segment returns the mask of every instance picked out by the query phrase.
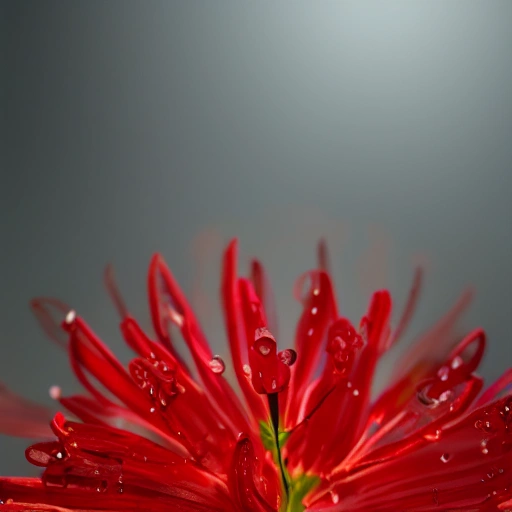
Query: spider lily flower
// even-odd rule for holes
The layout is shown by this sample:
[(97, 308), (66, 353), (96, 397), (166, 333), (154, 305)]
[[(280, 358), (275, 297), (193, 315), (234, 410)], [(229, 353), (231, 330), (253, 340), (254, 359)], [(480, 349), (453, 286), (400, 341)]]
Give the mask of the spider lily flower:
[[(458, 341), (454, 325), (470, 299), (467, 294), (397, 362), (392, 378), (381, 395), (373, 400), (370, 394), (372, 379), (380, 357), (401, 339), (417, 302), (422, 275), (418, 270), (405, 310), (395, 329), (390, 324), (392, 304), (388, 291), (376, 291), (358, 327), (340, 314), (327, 264), (326, 247), (320, 244), (318, 268), (301, 276), (294, 293), (303, 306), (292, 348), (277, 340), (271, 288), (262, 264), (253, 260), (249, 277), (240, 277), (237, 268), (237, 244), (234, 240), (223, 255), (222, 298), (231, 359), (226, 363), (212, 351), (196, 316), (163, 259), (157, 255), (151, 261), (148, 284), (154, 335), (146, 334), (130, 314), (109, 271), (106, 275), (107, 286), (120, 315), (122, 335), (135, 355), (125, 368), (80, 316), (55, 299), (36, 299), (31, 304), (47, 335), (67, 350), (73, 371), (86, 393), (67, 397), (55, 386), (49, 391), (67, 413), (57, 413), (46, 428), (47, 410), (20, 398), (5, 388), (0, 388), (0, 429), (10, 434), (40, 439), (26, 450), (26, 459), (43, 470), (40, 478), (0, 477), (0, 511), (94, 511), (265, 512), (336, 511), (352, 512), (456, 510), (487, 511), (512, 509), (512, 369), (482, 392), (482, 380), (474, 373), (483, 355), (486, 342), (484, 331), (477, 329)], [(179, 331), (189, 351), (194, 367), (187, 365), (175, 348), (175, 332)], [(232, 367), (237, 383), (236, 390), (223, 375), (227, 365)]]

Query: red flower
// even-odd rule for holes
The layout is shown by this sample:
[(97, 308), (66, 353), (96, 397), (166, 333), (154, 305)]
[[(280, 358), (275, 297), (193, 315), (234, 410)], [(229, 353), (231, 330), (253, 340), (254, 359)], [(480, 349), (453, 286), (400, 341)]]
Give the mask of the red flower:
[[(474, 374), (485, 349), (485, 334), (477, 329), (455, 345), (455, 322), (468, 301), (467, 295), (399, 361), (388, 388), (373, 402), (370, 394), (372, 377), (380, 357), (400, 339), (414, 308), (422, 274), (418, 272), (406, 309), (395, 331), (390, 327), (391, 299), (388, 291), (376, 291), (358, 329), (340, 315), (322, 246), (319, 268), (303, 275), (295, 293), (304, 307), (296, 331), (295, 348), (278, 351), (274, 334), (271, 290), (260, 262), (253, 262), (249, 278), (237, 277), (237, 244), (233, 241), (224, 255), (222, 294), (233, 369), (241, 392), (238, 396), (223, 375), (225, 363), (213, 354), (195, 315), (162, 258), (155, 255), (149, 269), (149, 299), (156, 340), (151, 339), (131, 317), (109, 273), (106, 281), (121, 316), (121, 332), (136, 356), (126, 369), (80, 317), (57, 300), (33, 300), (33, 307), (48, 335), (68, 350), (72, 369), (88, 394), (62, 397), (57, 387), (50, 392), (77, 421), (57, 414), (50, 423), (55, 440), (36, 443), (26, 450), (27, 460), (44, 469), (41, 478), (0, 478), (0, 497), (3, 511), (54, 511), (77, 510), (126, 511), (213, 511), (292, 512), (304, 510), (357, 512), (453, 510), (486, 511), (512, 509), (512, 369), (482, 394), (482, 380)], [(46, 410), (34, 407), (4, 389), (0, 394), (0, 428), (13, 434), (44, 438), (47, 434), (40, 425)], [(178, 329), (190, 352), (193, 369), (179, 355), (170, 334)]]

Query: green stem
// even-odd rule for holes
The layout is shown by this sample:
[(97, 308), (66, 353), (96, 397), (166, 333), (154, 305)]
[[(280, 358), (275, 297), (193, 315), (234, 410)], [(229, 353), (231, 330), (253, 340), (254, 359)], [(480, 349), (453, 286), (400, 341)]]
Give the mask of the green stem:
[(279, 414), (278, 393), (272, 393), (267, 395), (272, 424), (274, 432), (275, 441), (277, 452), (277, 457), (284, 489), (288, 501), (289, 495), (289, 487), (285, 469), (284, 466), (280, 447), (279, 434)]

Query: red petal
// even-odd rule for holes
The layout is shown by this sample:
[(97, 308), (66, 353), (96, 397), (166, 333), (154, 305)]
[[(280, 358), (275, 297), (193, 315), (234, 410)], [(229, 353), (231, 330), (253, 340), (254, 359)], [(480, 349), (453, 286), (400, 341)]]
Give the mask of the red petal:
[(376, 463), (347, 478), (342, 478), (330, 489), (324, 489), (322, 498), (316, 500), (310, 510), (324, 510), (328, 505), (333, 506), (331, 491), (338, 497), (338, 504), (331, 509), (353, 512), (367, 511), (386, 512), (390, 510), (429, 511), (438, 507), (442, 510), (467, 510), (489, 512), (512, 497), (512, 397), (510, 396), (479, 409), (465, 416), (442, 433), (438, 439), (434, 438), (416, 449), (380, 463)]
[(49, 424), (52, 414), (47, 408), (27, 400), (20, 396), (12, 392), (0, 382), (0, 432), (8, 435), (35, 439), (40, 438), (47, 438), (51, 437), (51, 432), (49, 428)]
[[(277, 512), (278, 508), (277, 502), (272, 507), (267, 501), (262, 494), (261, 489), (266, 484), (259, 478), (258, 461), (255, 455), (252, 443), (248, 437), (241, 435), (236, 447), (231, 468), (230, 483), (232, 495), (235, 497), (236, 504), (245, 512)], [(275, 482), (271, 482), (269, 487), (275, 489)]]
[(396, 329), (389, 340), (388, 348), (392, 347), (397, 341), (399, 341), (405, 332), (416, 309), (417, 304), (422, 286), (423, 278), (423, 268), (417, 268), (414, 275), (413, 281), (405, 307)]
[[(161, 338), (170, 342), (167, 332), (167, 322), (172, 321), (179, 327), (192, 356), (200, 377), (208, 394), (236, 427), (237, 432), (249, 429), (242, 405), (230, 386), (220, 373), (212, 371), (211, 363), (213, 359), (213, 355), (200, 326), (191, 308), (173, 276), (161, 257), (156, 254), (151, 263), (149, 277), (150, 300), (154, 326)], [(158, 290), (158, 282), (163, 286), (165, 295), (168, 299), (165, 303), (161, 294)], [(165, 304), (167, 309), (163, 310)]]
[(32, 311), (46, 335), (50, 339), (63, 348), (67, 348), (68, 337), (61, 327), (62, 321), (71, 308), (64, 303), (56, 299), (51, 298), (39, 297), (31, 300), (30, 304)]
[(254, 287), (256, 293), (265, 311), (267, 319), (267, 325), (270, 331), (278, 338), (278, 333), (277, 316), (274, 295), (271, 284), (264, 267), (260, 261), (254, 258), (251, 263), (251, 281)]
[[(297, 422), (302, 399), (306, 390), (309, 380), (318, 366), (323, 352), (327, 329), (330, 323), (337, 318), (337, 308), (332, 285), (329, 275), (322, 271), (312, 271), (303, 275), (296, 284), (296, 297), (302, 301), (304, 308), (297, 327), (295, 347), (297, 354), (297, 361), (292, 370), (289, 391), (285, 394), (288, 402), (285, 416), (287, 429), (293, 427)], [(311, 285), (302, 297), (301, 291), (308, 278)]]
[(245, 330), (247, 326), (243, 316), (239, 281), (237, 277), (237, 252), (238, 246), (237, 241), (233, 240), (228, 247), (224, 255), (222, 277), (222, 296), (225, 321), (233, 367), (239, 384), (252, 415), (255, 420), (266, 419), (267, 413), (265, 405), (261, 398), (254, 390), (248, 379), (248, 375), (244, 371), (244, 365), (248, 364), (248, 342)]

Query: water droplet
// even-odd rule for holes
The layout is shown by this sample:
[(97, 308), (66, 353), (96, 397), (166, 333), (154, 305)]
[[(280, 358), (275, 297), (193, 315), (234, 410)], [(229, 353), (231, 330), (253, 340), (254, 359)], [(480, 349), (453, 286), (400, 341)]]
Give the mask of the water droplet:
[(314, 315), (316, 315), (318, 311), (318, 308), (317, 307), (313, 307), (311, 310), (311, 314)]
[(108, 483), (106, 480), (102, 480), (98, 486), (96, 490), (98, 492), (104, 492), (106, 491), (108, 487)]
[(69, 325), (73, 323), (75, 321), (76, 317), (76, 312), (75, 310), (71, 310), (66, 314), (65, 319), (65, 323)]
[(314, 330), (315, 329), (311, 328), (307, 331), (307, 335), (309, 336), (312, 336), (314, 332)]
[(248, 364), (244, 364), (243, 366), (243, 370), (244, 374), (248, 377), (251, 377), (252, 373), (250, 366)]
[(339, 494), (337, 492), (333, 491), (330, 492), (330, 493), (333, 504), (337, 504), (339, 501)]
[(495, 431), (493, 424), (488, 420), (484, 420), (480, 419), (476, 421), (474, 425), (476, 429), (480, 430), (487, 433), (494, 432), (494, 429)]
[(437, 488), (433, 488), (432, 491), (432, 497), (434, 505), (439, 506), (439, 501), (438, 490)]
[(150, 409), (150, 413), (154, 413), (156, 411), (155, 407), (151, 407)]
[(436, 441), (440, 439), (442, 432), (440, 429), (437, 429), (433, 432), (427, 431), (423, 436), (425, 440), (430, 441)]
[(485, 455), (487, 455), (489, 452), (487, 446), (487, 440), (485, 439), (481, 441), (480, 445), (481, 449), (481, 453)]
[(446, 390), (439, 395), (438, 401), (441, 402), (445, 402), (449, 400), (452, 395), (452, 391), (450, 390)]
[(168, 305), (167, 310), (170, 320), (179, 328), (183, 327), (184, 323), (184, 316), (174, 309), (172, 306)]
[(160, 390), (158, 394), (158, 400), (160, 404), (162, 407), (163, 408), (167, 407), (168, 404), (167, 397), (166, 393), (162, 390)]
[(446, 381), (448, 378), (450, 370), (449, 369), (447, 366), (443, 366), (438, 370), (437, 374), (440, 380), (442, 381)]
[(261, 344), (259, 347), (259, 351), (263, 356), (267, 356), (270, 352), (270, 348), (266, 345), (265, 344)]
[(443, 463), (447, 463), (450, 459), (451, 458), (450, 454), (446, 453), (445, 453), (441, 455), (440, 459)]
[(214, 356), (209, 362), (209, 366), (212, 372), (216, 374), (222, 374), (225, 370), (225, 364), (222, 358), (218, 355), (214, 355)]
[(291, 349), (286, 349), (278, 353), (278, 356), (281, 362), (288, 366), (292, 366), (295, 362), (297, 358), (297, 354), (295, 350)]
[(58, 386), (54, 385), (49, 388), (49, 396), (54, 400), (58, 400), (61, 398), (62, 392), (61, 388)]
[(343, 350), (347, 347), (347, 343), (339, 336), (335, 336), (332, 341), (337, 347), (338, 349)]
[(354, 389), (353, 392), (353, 396), (359, 396), (359, 391), (356, 389)]
[(118, 485), (117, 492), (119, 493), (123, 493), (124, 491), (124, 486), (122, 473), (119, 477), (118, 481)]
[(315, 288), (312, 293), (313, 293), (314, 296), (318, 296), (320, 292), (321, 291), (317, 288)]
[(451, 362), (451, 367), (452, 369), (456, 369), (460, 367), (463, 363), (463, 359), (459, 356), (456, 356)]

